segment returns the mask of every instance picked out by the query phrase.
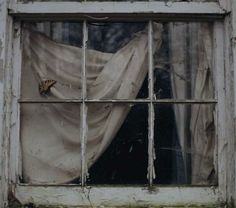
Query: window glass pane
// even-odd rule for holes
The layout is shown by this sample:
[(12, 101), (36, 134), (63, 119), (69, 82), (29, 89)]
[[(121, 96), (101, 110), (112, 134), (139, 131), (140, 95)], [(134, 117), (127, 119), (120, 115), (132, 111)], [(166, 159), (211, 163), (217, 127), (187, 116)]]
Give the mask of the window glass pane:
[[(162, 41), (160, 50), (154, 50), (154, 94), (156, 99), (172, 98), (175, 99), (209, 99), (214, 98), (213, 73), (213, 64), (212, 29), (212, 23), (194, 23), (175, 22), (171, 23), (163, 23), (163, 30), (161, 35)], [(154, 29), (154, 41), (156, 35)], [(155, 28), (156, 23), (152, 26)]]
[(23, 34), (23, 46), (22, 83), (21, 97), (25, 99), (36, 99), (40, 100), (51, 99), (79, 99), (81, 96), (81, 78), (82, 48), (81, 50), (82, 42), (82, 24), (78, 23), (44, 22), (46, 23), (33, 23), (24, 25)]
[(214, 115), (214, 104), (155, 104), (155, 126), (154, 130), (155, 140), (155, 149), (156, 155), (155, 166), (156, 178), (154, 182), (160, 184), (181, 184), (204, 185), (217, 185), (216, 148), (216, 131), (215, 127), (216, 123)]
[(68, 183), (75, 178), (80, 177), (81, 168), (79, 164), (81, 163), (80, 148), (80, 104), (22, 104), (21, 109), (21, 140), (23, 164), (23, 182), (30, 183), (36, 183), (59, 184)]
[(88, 160), (89, 172), (88, 184), (147, 184), (148, 150), (148, 106), (144, 104), (128, 105), (130, 104), (88, 104), (88, 139), (87, 150), (92, 153), (87, 155), (89, 156)]
[(148, 83), (147, 79), (148, 69), (148, 44), (147, 23), (88, 23), (88, 39), (87, 62), (86, 66), (88, 98), (93, 99), (127, 99), (144, 98), (148, 97)]

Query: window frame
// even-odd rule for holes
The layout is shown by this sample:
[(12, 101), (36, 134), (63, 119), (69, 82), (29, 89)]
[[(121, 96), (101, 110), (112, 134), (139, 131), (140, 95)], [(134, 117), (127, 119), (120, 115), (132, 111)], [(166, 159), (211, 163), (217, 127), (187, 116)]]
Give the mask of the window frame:
[[(13, 27), (9, 39), (12, 45), (12, 50), (8, 50), (13, 54), (13, 58), (8, 61), (11, 66), (12, 70), (7, 76), (11, 84), (13, 85), (6, 87), (13, 96), (9, 98), (5, 101), (12, 112), (8, 117), (11, 128), (9, 131), (10, 147), (9, 166), (10, 170), (11, 190), (13, 194), (21, 203), (25, 204), (32, 203), (46, 205), (50, 204), (54, 205), (89, 206), (110, 206), (137, 205), (137, 201), (139, 201), (138, 205), (149, 206), (153, 206), (164, 205), (168, 206), (192, 204), (197, 205), (220, 205), (226, 203), (226, 190), (227, 182), (226, 150), (224, 150), (226, 138), (226, 123), (221, 120), (226, 120), (225, 103), (225, 69), (224, 24), (223, 20), (226, 12), (216, 3), (175, 2), (170, 6), (164, 2), (139, 2), (135, 3), (125, 2), (93, 2), (85, 2), (81, 3), (77, 2), (67, 2), (68, 7), (64, 8), (64, 3), (57, 6), (59, 2), (13, 3), (9, 5), (9, 14), (16, 19), (12, 23)], [(218, 164), (219, 182), (217, 187), (200, 187), (194, 186), (190, 187), (178, 186), (163, 187), (159, 185), (148, 187), (110, 187), (106, 186), (98, 187), (80, 187), (72, 185), (65, 186), (20, 184), (19, 179), (20, 171), (21, 173), (19, 134), (20, 130), (19, 121), (19, 105), (18, 98), (20, 94), (21, 50), (21, 20), (46, 20), (51, 19), (55, 20), (72, 19), (90, 19), (91, 17), (102, 18), (104, 12), (115, 20), (120, 15), (129, 19), (136, 18), (135, 12), (140, 13), (140, 19), (165, 20), (176, 21), (185, 20), (189, 21), (193, 20), (210, 21), (214, 22), (213, 42), (214, 54), (214, 72), (216, 96), (218, 102), (216, 105), (216, 112), (218, 130), (217, 133), (218, 146), (217, 150), (218, 154)], [(134, 4), (142, 6), (148, 4), (154, 11), (148, 10), (148, 5), (146, 11), (140, 11), (140, 7), (132, 9)], [(149, 59), (149, 73), (152, 68)], [(104, 10), (100, 10), (103, 5), (107, 5)], [(66, 13), (69, 17), (63, 17), (62, 13)], [(85, 64), (83, 67), (83, 73), (85, 73)], [(124, 7), (127, 11), (120, 10)], [(42, 19), (41, 13), (45, 14)], [(64, 196), (61, 198), (62, 192)], [(142, 12), (146, 13), (143, 16)]]

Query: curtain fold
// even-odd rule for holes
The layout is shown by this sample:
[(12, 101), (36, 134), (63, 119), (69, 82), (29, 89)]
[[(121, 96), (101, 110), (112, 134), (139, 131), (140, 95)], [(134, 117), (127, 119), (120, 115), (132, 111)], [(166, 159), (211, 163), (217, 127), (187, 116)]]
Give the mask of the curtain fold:
[[(197, 23), (185, 24), (171, 23), (169, 27), (170, 33), (171, 68), (171, 81), (173, 98), (180, 99), (186, 98), (199, 99), (209, 99), (214, 98), (213, 84), (212, 47), (211, 28), (208, 23)], [(191, 173), (191, 184), (215, 184), (217, 179), (214, 163), (216, 156), (214, 152), (215, 146), (214, 105), (191, 105), (191, 110), (189, 107), (182, 105), (175, 105), (174, 109), (177, 131), (185, 164), (186, 176)], [(188, 161), (191, 157), (191, 170), (187, 169), (188, 165)]]
[[(21, 133), (21, 138), (23, 161), (23, 175), (26, 182), (31, 183), (44, 183), (61, 184), (66, 183), (80, 176), (81, 172), (80, 129), (80, 108), (79, 104), (23, 104), (21, 111), (21, 124), (22, 128)], [(81, 48), (58, 43), (49, 39), (40, 33), (25, 29), (24, 36), (22, 83), (22, 97), (34, 99), (77, 99), (81, 97), (81, 74), (82, 52)], [(94, 50), (87, 50), (87, 67), (86, 65), (88, 96), (97, 99), (134, 99), (137, 95), (147, 73), (148, 67), (148, 46), (147, 31), (145, 30), (136, 34), (126, 45), (115, 53), (105, 53)], [(126, 105), (112, 104), (94, 104), (88, 106), (88, 113), (87, 117), (88, 129), (86, 156), (89, 168), (94, 163), (105, 150), (112, 140), (121, 126), (129, 111), (130, 107)], [(39, 94), (38, 87), (39, 82), (49, 79), (57, 81), (55, 85), (51, 88), (51, 94), (47, 96), (43, 96)], [(155, 32), (155, 39), (154, 50), (159, 50), (161, 43), (162, 24), (155, 24), (154, 28)]]
[[(178, 99), (183, 98), (181, 99), (187, 98), (187, 90), (189, 81), (186, 75), (186, 50), (187, 52), (186, 38), (188, 37), (187, 28), (187, 24), (179, 23), (169, 23), (169, 42), (170, 60), (171, 64), (170, 68), (171, 86), (172, 94), (173, 98)], [(185, 169), (184, 176), (186, 182), (187, 180), (187, 175), (188, 175), (187, 171), (188, 167), (187, 160), (187, 152), (188, 150), (186, 138), (186, 131), (188, 123), (187, 120), (188, 115), (186, 109), (184, 105), (174, 105), (175, 122), (177, 131), (178, 138), (180, 143), (181, 150), (184, 163), (184, 171)]]
[[(192, 138), (191, 140), (193, 156), (192, 159), (192, 183), (197, 184), (215, 184), (217, 181), (217, 173), (215, 167), (214, 168), (216, 158), (215, 151), (214, 153), (216, 143), (215, 138), (214, 105), (193, 105), (191, 111), (191, 117), (190, 126)], [(194, 97), (201, 99), (210, 99), (214, 97), (213, 78), (213, 74), (212, 59), (213, 55), (212, 46), (211, 31), (208, 24), (202, 24), (199, 31), (198, 35), (201, 42), (199, 45), (199, 62), (196, 77), (194, 89)]]

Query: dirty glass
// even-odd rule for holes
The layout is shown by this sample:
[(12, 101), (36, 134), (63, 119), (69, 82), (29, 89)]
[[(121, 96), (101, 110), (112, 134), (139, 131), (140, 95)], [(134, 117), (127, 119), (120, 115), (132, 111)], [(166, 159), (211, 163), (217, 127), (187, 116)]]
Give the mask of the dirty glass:
[(24, 40), (23, 44), (22, 79), (21, 86), (22, 84), (21, 97), (23, 99), (31, 99), (44, 100), (55, 99), (59, 100), (64, 99), (81, 99), (81, 81), (82, 39), (82, 23), (54, 22), (43, 22), (41, 23), (30, 23), (24, 24), (23, 31), (23, 36)]
[[(112, 130), (114, 134), (114, 138), (111, 138), (107, 145), (107, 149), (102, 152), (102, 155), (96, 159), (93, 160), (97, 161), (90, 167), (90, 162), (88, 157), (89, 171), (89, 176), (87, 182), (89, 184), (148, 184), (147, 176), (148, 160), (148, 108), (147, 104), (137, 104), (133, 105), (129, 104), (106, 104), (88, 104), (88, 138), (95, 134), (94, 129), (95, 122), (90, 121), (90, 114), (94, 115), (98, 110), (101, 118), (96, 120), (102, 126), (103, 132), (101, 131), (95, 139), (99, 142), (99, 135), (102, 136)], [(103, 145), (102, 142), (98, 143), (89, 139), (87, 145), (91, 145), (96, 144), (98, 150)], [(109, 137), (107, 134), (106, 136), (107, 140)]]
[[(148, 38), (147, 24), (143, 22), (127, 23), (118, 22), (104, 23), (88, 22), (88, 46), (86, 66), (87, 68), (87, 95), (89, 99), (123, 99), (148, 98), (148, 79), (147, 81), (148, 73)], [(95, 69), (99, 74), (96, 78), (95, 76)], [(143, 86), (143, 90), (139, 93), (140, 86)], [(104, 72), (100, 73), (102, 66)], [(132, 91), (127, 92), (128, 88)]]
[(22, 182), (27, 183), (45, 183), (50, 184), (67, 183), (71, 182), (71, 178), (77, 178), (80, 171), (78, 165), (80, 162), (80, 145), (81, 145), (79, 136), (80, 134), (80, 105), (71, 103), (56, 104), (54, 103), (45, 104), (39, 103), (35, 104), (26, 103), (28, 104), (21, 104), (21, 115), (20, 124), (21, 126), (20, 139), (22, 150), (23, 175)]
[(216, 131), (215, 127), (216, 123), (214, 115), (214, 104), (155, 104), (155, 120), (154, 131), (155, 139), (154, 137), (156, 160), (154, 161), (156, 176), (154, 183), (159, 184), (181, 184), (204, 185), (216, 185), (217, 183), (216, 150)]
[(171, 23), (163, 24), (162, 39), (162, 44), (160, 50), (156, 50), (153, 57), (154, 61), (154, 67), (153, 71), (154, 77), (154, 99), (214, 99), (213, 70), (213, 56), (212, 23), (197, 23), (175, 22)]

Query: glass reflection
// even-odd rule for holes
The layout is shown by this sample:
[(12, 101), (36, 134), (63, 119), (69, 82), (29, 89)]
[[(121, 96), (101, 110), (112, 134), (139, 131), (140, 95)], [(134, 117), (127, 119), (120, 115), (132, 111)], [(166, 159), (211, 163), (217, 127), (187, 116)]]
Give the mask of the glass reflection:
[[(87, 72), (87, 80), (88, 98), (93, 99), (123, 99), (148, 98), (148, 83), (147, 78), (148, 66), (147, 61), (148, 55), (147, 46), (148, 42), (147, 35), (147, 23), (90, 23), (88, 25), (88, 44), (86, 72)], [(142, 87), (142, 93), (140, 90)]]
[(180, 99), (210, 99), (214, 98), (213, 73), (213, 63), (212, 28), (212, 23), (198, 23), (176, 22), (171, 23), (163, 23), (163, 30), (161, 35), (162, 39), (161, 49), (154, 52), (154, 93), (155, 99), (163, 99), (167, 98)]
[(20, 137), (22, 150), (23, 174), (23, 179), (25, 183), (36, 184), (63, 184), (70, 183), (71, 180), (80, 176), (80, 163), (81, 159), (80, 154), (80, 105), (71, 103), (67, 104), (21, 104), (21, 128)]
[[(101, 156), (96, 159), (97, 161), (93, 164), (89, 170), (88, 184), (147, 184), (148, 182), (147, 178), (148, 156), (148, 120), (147, 122), (148, 114), (148, 106), (144, 104), (131, 105), (125, 104), (89, 104), (88, 107), (88, 145), (96, 144), (96, 150), (101, 149), (101, 146), (104, 144), (103, 140), (107, 140), (107, 149), (105, 149)], [(102, 117), (105, 123), (103, 125), (100, 118), (99, 123), (103, 126), (103, 134), (100, 130), (95, 136), (95, 124), (92, 120), (95, 114), (99, 114), (99, 117)], [(114, 136), (113, 138), (109, 137), (110, 141), (108, 139), (109, 132)], [(88, 159), (88, 164), (92, 165), (89, 158)], [(101, 141), (98, 143), (95, 142), (95, 139)], [(97, 138), (101, 133), (101, 139)], [(109, 111), (107, 116), (103, 116), (108, 112)], [(93, 142), (91, 138), (95, 138)], [(122, 115), (117, 115), (122, 112)]]
[(214, 114), (214, 104), (155, 104), (155, 126), (154, 130), (155, 138), (155, 149), (157, 157), (155, 164), (156, 178), (154, 182), (158, 184), (181, 184), (204, 185), (217, 185), (217, 171), (215, 165), (216, 160), (217, 160), (215, 152), (216, 146), (215, 123)]
[(81, 50), (82, 42), (82, 23), (43, 22), (41, 23), (24, 23), (23, 38), (24, 38), (23, 45), (22, 75), (21, 98), (24, 99), (35, 99), (39, 100), (52, 99), (81, 99), (81, 83), (82, 49)]

